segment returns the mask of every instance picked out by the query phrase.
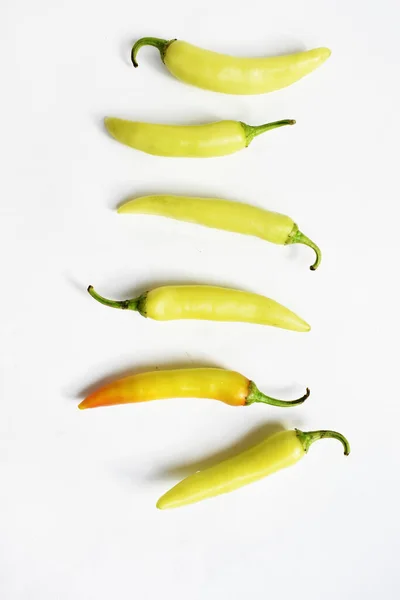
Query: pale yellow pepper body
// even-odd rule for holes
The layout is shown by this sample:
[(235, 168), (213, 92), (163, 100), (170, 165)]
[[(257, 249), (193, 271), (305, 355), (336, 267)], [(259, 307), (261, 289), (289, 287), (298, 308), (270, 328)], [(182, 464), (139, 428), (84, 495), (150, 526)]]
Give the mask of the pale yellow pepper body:
[(183, 480), (161, 497), (156, 504), (159, 509), (174, 508), (193, 503), (215, 496), (231, 492), (243, 486), (261, 479), (279, 470), (293, 465), (303, 457), (305, 452), (303, 447), (297, 436), (295, 431), (284, 431), (276, 434), (244, 452), (202, 471), (197, 472)]
[(293, 54), (262, 58), (241, 58), (218, 53), (203, 49), (183, 41), (177, 40), (170, 44), (165, 54), (164, 62), (169, 71), (177, 78), (186, 83), (205, 89), (228, 94), (245, 95), (255, 95), (275, 91), (288, 86), (315, 70), (330, 56), (331, 52), (326, 48), (319, 48)]
[(273, 326), (301, 332), (310, 331), (310, 326), (303, 319), (285, 307), (273, 300), (260, 295), (244, 291), (214, 286), (190, 285), (180, 286), (163, 286), (148, 292), (145, 299), (142, 314), (156, 320), (165, 320), (188, 319), (217, 321), (254, 323)]
[(310, 269), (315, 270), (321, 262), (321, 252), (317, 245), (301, 232), (295, 222), (288, 216), (275, 212), (266, 210), (247, 204), (216, 198), (208, 198), (166, 195), (152, 195), (129, 200), (118, 208), (118, 212), (124, 214), (145, 214), (161, 216), (227, 231), (254, 236), (279, 245), (287, 245), (297, 243), (306, 244), (316, 252), (316, 260)]
[(253, 95), (271, 92), (289, 86), (313, 71), (327, 60), (332, 52), (328, 48), (323, 47), (301, 52), (284, 55), (262, 58), (249, 58), (237, 57), (206, 50), (186, 42), (178, 40), (165, 40), (157, 38), (147, 37), (137, 41), (132, 49), (132, 63), (137, 67), (136, 54), (142, 46), (148, 45), (155, 46), (160, 52), (162, 60), (172, 75), (184, 82), (204, 89), (228, 94)]
[(350, 447), (346, 438), (340, 433), (328, 430), (305, 432), (297, 430), (287, 430), (276, 433), (257, 445), (222, 462), (189, 476), (164, 494), (157, 502), (158, 509), (170, 509), (198, 502), (202, 500), (233, 491), (243, 486), (259, 480), (280, 470), (295, 464), (307, 453), (311, 444), (322, 438), (335, 438), (343, 444), (345, 456), (350, 453)]
[(207, 198), (164, 195), (154, 195), (134, 199), (124, 204), (118, 209), (119, 213), (158, 215), (184, 221), (203, 225), (212, 228), (254, 236), (276, 244), (286, 244), (295, 225), (294, 221), (290, 217), (277, 213), (246, 204), (215, 198)]
[(240, 122), (227, 120), (208, 124), (192, 126), (169, 125), (128, 121), (115, 118), (106, 118), (105, 123), (107, 130), (115, 139), (124, 144), (149, 154), (167, 157), (196, 157), (201, 158), (213, 156), (219, 156), (231, 154), (246, 147), (246, 138), (244, 129)]

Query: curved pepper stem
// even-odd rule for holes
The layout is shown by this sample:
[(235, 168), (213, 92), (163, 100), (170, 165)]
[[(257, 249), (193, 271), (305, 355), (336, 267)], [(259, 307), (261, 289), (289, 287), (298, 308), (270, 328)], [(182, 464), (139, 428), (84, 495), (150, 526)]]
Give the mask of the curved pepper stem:
[(296, 406), (301, 404), (310, 396), (310, 392), (309, 388), (306, 388), (306, 393), (300, 398), (290, 401), (285, 401), (273, 398), (266, 395), (260, 391), (257, 387), (254, 382), (251, 381), (249, 387), (249, 393), (246, 399), (245, 404), (246, 406), (251, 404), (255, 402), (259, 402), (275, 406), (282, 407), (291, 407)]
[(136, 58), (137, 54), (141, 47), (148, 45), (155, 47), (159, 50), (163, 63), (164, 61), (165, 54), (168, 47), (172, 42), (176, 41), (176, 39), (171, 40), (167, 40), (153, 37), (144, 37), (140, 39), (133, 45), (131, 53), (131, 58), (134, 68), (139, 67)]
[(240, 122), (244, 129), (246, 138), (246, 148), (255, 137), (267, 131), (284, 126), (289, 125), (293, 125), (297, 122), (295, 120), (287, 119), (277, 121), (256, 126), (252, 126), (242, 122)]
[(138, 311), (139, 309), (139, 303), (142, 297), (140, 296), (137, 298), (122, 301), (118, 301), (107, 299), (98, 294), (94, 289), (91, 284), (87, 289), (88, 293), (96, 300), (100, 303), (107, 306), (114, 308), (131, 310)]
[(307, 432), (303, 432), (297, 429), (295, 429), (298, 438), (303, 446), (305, 452), (307, 453), (310, 447), (314, 442), (324, 438), (332, 438), (336, 439), (342, 443), (344, 448), (344, 453), (346, 456), (350, 454), (350, 445), (347, 439), (341, 434), (337, 432), (330, 430), (323, 430)]
[(316, 254), (316, 258), (314, 263), (310, 266), (310, 270), (315, 271), (321, 263), (322, 256), (320, 248), (298, 229), (297, 225), (294, 225), (293, 230), (290, 235), (286, 243), (286, 245), (298, 243), (303, 244), (308, 246), (314, 250)]

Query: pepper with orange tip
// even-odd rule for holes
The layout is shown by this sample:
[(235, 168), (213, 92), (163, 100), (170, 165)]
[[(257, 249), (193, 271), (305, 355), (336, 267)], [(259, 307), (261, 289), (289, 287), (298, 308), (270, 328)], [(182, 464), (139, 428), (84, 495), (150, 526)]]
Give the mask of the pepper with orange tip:
[(162, 370), (137, 374), (114, 381), (93, 392), (79, 404), (78, 408), (84, 409), (173, 398), (205, 398), (218, 400), (232, 406), (246, 406), (258, 402), (280, 407), (292, 407), (303, 403), (308, 397), (310, 393), (308, 387), (304, 396), (298, 399), (290, 401), (285, 401), (273, 398), (264, 394), (257, 388), (256, 384), (237, 372), (216, 368), (190, 368), (186, 369)]

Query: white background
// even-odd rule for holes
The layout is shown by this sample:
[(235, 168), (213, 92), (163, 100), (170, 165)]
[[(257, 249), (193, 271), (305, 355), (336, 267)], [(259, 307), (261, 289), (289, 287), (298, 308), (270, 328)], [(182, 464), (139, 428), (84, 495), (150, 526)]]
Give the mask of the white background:
[[(0, 249), (1, 254), (0, 595), (3, 600), (101, 600), (289, 598), (313, 600), (399, 598), (399, 390), (398, 379), (399, 295), (399, 95), (398, 1), (292, 0), (265, 2), (104, 1), (2, 0), (0, 11), (1, 104)], [(167, 74), (155, 49), (142, 49), (136, 71), (129, 61), (131, 42), (145, 35), (184, 39), (214, 50), (251, 57), (327, 45), (333, 55), (321, 69), (286, 90), (259, 97), (224, 96), (183, 85)], [(96, 304), (85, 292), (89, 282), (107, 296), (126, 299), (160, 283), (197, 282), (231, 286), (262, 293), (286, 304), (313, 325), (310, 334), (297, 334), (260, 326), (190, 322), (159, 323)], [(289, 400), (310, 386), (313, 394), (304, 406), (287, 411), (259, 405), (240, 410), (206, 400), (178, 400), (81, 412), (75, 408), (87, 389), (122, 374), (155, 367), (216, 365), (241, 371), (265, 391)], [(346, 459), (336, 441), (319, 442), (300, 465), (227, 496), (175, 511), (156, 511), (156, 499), (182, 477), (246, 447), (281, 427), (336, 428), (350, 438), (353, 453)], [(221, 196), (288, 213), (324, 251), (320, 271), (308, 271), (313, 253), (305, 247), (283, 248), (254, 239), (156, 218), (117, 216), (114, 207), (126, 197), (158, 192)], [(248, 150), (225, 158), (205, 160), (163, 159), (140, 154), (109, 139), (101, 122), (105, 115), (172, 123), (198, 123), (229, 117), (255, 124), (283, 118), (297, 118), (297, 125), (257, 137)]]

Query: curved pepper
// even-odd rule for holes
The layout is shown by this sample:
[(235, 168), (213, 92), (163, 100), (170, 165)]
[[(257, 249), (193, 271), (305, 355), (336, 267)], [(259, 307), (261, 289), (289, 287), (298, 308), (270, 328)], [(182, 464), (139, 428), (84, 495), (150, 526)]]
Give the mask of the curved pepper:
[(147, 372), (130, 376), (113, 382), (92, 393), (79, 404), (78, 408), (83, 409), (130, 403), (134, 403), (173, 398), (205, 398), (218, 400), (232, 406), (245, 406), (258, 402), (281, 407), (292, 407), (303, 403), (310, 394), (308, 387), (305, 395), (298, 399), (291, 401), (284, 401), (267, 396), (257, 389), (256, 384), (237, 372), (215, 368), (194, 368)]
[(152, 155), (171, 157), (207, 158), (228, 155), (236, 152), (248, 146), (253, 138), (265, 132), (282, 126), (295, 124), (294, 120), (283, 120), (256, 126), (251, 126), (239, 121), (227, 120), (206, 124), (189, 126), (157, 124), (153, 123), (135, 122), (107, 116), (104, 121), (106, 128), (112, 137), (123, 144)]
[(180, 40), (167, 40), (151, 37), (145, 37), (138, 40), (132, 48), (131, 57), (134, 67), (138, 66), (136, 58), (140, 48), (147, 45), (156, 47), (160, 52), (161, 58), (169, 71), (178, 79), (184, 82), (205, 89), (230, 94), (240, 94), (245, 95), (266, 93), (286, 87), (297, 81), (314, 70), (321, 65), (329, 58), (331, 51), (324, 47), (292, 54), (263, 58), (244, 58), (231, 56), (206, 50)]
[(255, 236), (273, 243), (283, 245), (298, 243), (304, 244), (314, 249), (317, 258), (310, 269), (314, 270), (319, 266), (321, 259), (321, 252), (317, 245), (301, 232), (296, 224), (290, 217), (246, 204), (215, 198), (205, 198), (164, 195), (153, 195), (130, 200), (118, 208), (118, 213), (141, 214), (148, 214), (166, 217), (228, 231)]
[(233, 289), (202, 285), (182, 285), (180, 286), (163, 286), (147, 292), (136, 298), (122, 301), (109, 300), (99, 295), (91, 286), (87, 287), (89, 294), (100, 303), (115, 308), (137, 311), (143, 316), (162, 321), (185, 319), (254, 323), (273, 326), (300, 332), (310, 331), (310, 325), (293, 312), (275, 301), (260, 295)]
[(163, 495), (157, 502), (157, 507), (161, 509), (174, 508), (193, 503), (212, 497), (229, 492), (265, 477), (279, 470), (295, 464), (307, 453), (311, 444), (323, 438), (335, 438), (343, 444), (346, 457), (350, 452), (350, 446), (347, 440), (342, 434), (328, 430), (303, 432), (296, 429), (277, 433), (255, 446), (212, 467), (197, 472), (183, 480)]

